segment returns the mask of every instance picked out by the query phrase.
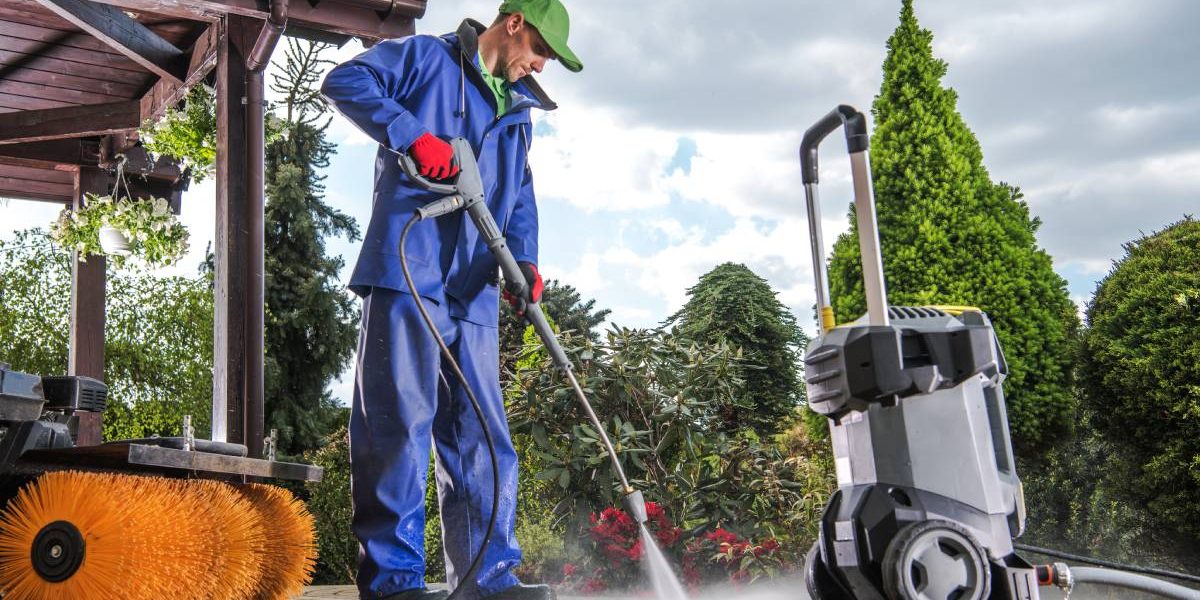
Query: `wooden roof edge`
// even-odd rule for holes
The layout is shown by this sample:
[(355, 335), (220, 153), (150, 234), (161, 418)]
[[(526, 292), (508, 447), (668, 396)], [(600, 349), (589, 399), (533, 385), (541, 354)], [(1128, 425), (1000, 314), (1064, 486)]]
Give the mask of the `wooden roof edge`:
[[(290, 0), (288, 10), (288, 22), (312, 31), (355, 37), (373, 41), (410, 35), (415, 31), (414, 20), (425, 14), (426, 0)], [(222, 15), (235, 14), (265, 20), (269, 15), (266, 4), (255, 0), (91, 0), (97, 3), (110, 5), (125, 10), (204, 21), (217, 21)]]

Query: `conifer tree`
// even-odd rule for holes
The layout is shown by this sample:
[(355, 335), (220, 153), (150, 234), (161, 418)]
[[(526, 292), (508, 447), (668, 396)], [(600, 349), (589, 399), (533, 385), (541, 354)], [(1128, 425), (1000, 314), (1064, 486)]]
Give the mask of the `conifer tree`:
[(344, 259), (326, 255), (325, 240), (328, 236), (344, 236), (357, 240), (358, 232), (354, 219), (324, 203), (321, 169), (327, 168), (334, 146), (325, 140), (328, 110), (315, 87), (324, 66), (331, 63), (317, 57), (326, 45), (289, 39), (284, 72), (276, 76), (271, 88), (285, 97), (278, 108), (283, 119), (273, 127), (281, 130), (268, 144), (266, 151), (266, 368), (266, 402), (267, 429), (279, 429), (281, 452), (294, 455), (319, 445), (322, 438), (335, 428), (339, 415), (336, 404), (326, 389), (330, 381), (344, 370), (355, 347), (357, 336), (357, 311), (338, 279)]
[(1168, 531), (1179, 532), (1190, 544), (1192, 557), (1200, 547), (1200, 411), (1200, 222), (1186, 218), (1156, 233), (1125, 245), (1126, 255), (1099, 284), (1087, 312), (1088, 326), (1081, 345), (1080, 367), (1083, 401), (1103, 439), (1114, 449), (1100, 470), (1126, 475), (1116, 491), (1134, 506), (1148, 507), (1151, 522)]
[(703, 344), (727, 343), (741, 351), (745, 366), (742, 375), (745, 383), (731, 407), (736, 413), (721, 415), (729, 430), (752, 429), (763, 436), (777, 433), (790, 426), (805, 396), (799, 368), (800, 353), (808, 341), (792, 314), (778, 299), (768, 283), (744, 265), (725, 262), (702, 276), (697, 284), (688, 290), (689, 301), (665, 323), (676, 326), (684, 339)]
[[(1005, 386), (1011, 426), (1018, 449), (1025, 455), (1067, 428), (1074, 405), (1071, 389), (1071, 348), (1079, 320), (1067, 293), (1065, 280), (1053, 271), (1050, 256), (1037, 246), (1035, 235), (1041, 221), (1032, 217), (1018, 187), (993, 182), (984, 167), (981, 146), (956, 110), (956, 92), (940, 85), (948, 64), (932, 55), (932, 33), (918, 25), (911, 0), (903, 1), (899, 25), (889, 40), (881, 91), (873, 102), (872, 170), (889, 303), (896, 305), (962, 304), (981, 307), (992, 319), (1011, 371)], [(836, 241), (830, 269), (830, 286), (838, 322), (846, 322), (865, 313), (856, 225)]]

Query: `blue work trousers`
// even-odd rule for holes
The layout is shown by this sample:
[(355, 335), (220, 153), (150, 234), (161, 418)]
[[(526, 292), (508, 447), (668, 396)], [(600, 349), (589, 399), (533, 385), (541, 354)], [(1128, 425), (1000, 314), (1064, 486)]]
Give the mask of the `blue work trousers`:
[(495, 529), (477, 573), (469, 583), (460, 581), (480, 547), (493, 506), (493, 474), (485, 437), (461, 383), (443, 359), (410, 294), (376, 287), (364, 298), (352, 414), (350, 421), (351, 486), (354, 506), (353, 529), (361, 545), (357, 584), (361, 598), (377, 598), (424, 585), (425, 490), (431, 446), (434, 450), (448, 585), (466, 585), (462, 598), (471, 600), (499, 592), (519, 582), (512, 573), (521, 557), (514, 531), (517, 484), (517, 457), (511, 441), (499, 385), (498, 329), (451, 318), (447, 307), (426, 299), (422, 300), (479, 401), (493, 439), (499, 467), (500, 490)]

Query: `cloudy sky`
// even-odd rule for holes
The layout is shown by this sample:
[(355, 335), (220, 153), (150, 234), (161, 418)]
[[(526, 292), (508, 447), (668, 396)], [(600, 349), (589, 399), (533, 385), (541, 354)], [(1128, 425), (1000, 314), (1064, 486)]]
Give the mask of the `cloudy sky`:
[[(679, 0), (567, 0), (572, 18), (571, 45), (586, 66), (578, 75), (552, 63), (538, 79), (561, 107), (552, 113), (536, 113), (532, 159), (541, 217), (541, 272), (571, 285), (612, 312), (611, 321), (628, 326), (655, 325), (683, 305), (686, 288), (722, 261), (742, 262), (768, 280), (811, 333), (812, 277), (796, 149), (805, 128), (840, 102), (868, 110), (880, 83), (886, 40), (898, 22), (899, 0), (853, 0), (821, 3), (780, 0), (722, 4)], [(1045, 222), (1038, 237), (1078, 303), (1085, 300), (1127, 242), (1200, 208), (1200, 35), (1200, 2), (1157, 0), (1135, 3), (1098, 0), (1033, 1), (917, 0), (917, 18), (934, 33), (935, 54), (950, 64), (944, 84), (958, 91), (958, 109), (980, 140), (991, 177), (1021, 186), (1034, 214)], [(374, 143), (337, 116), (329, 135), (339, 145), (327, 179), (327, 201), (367, 223)], [(822, 185), (825, 239), (829, 245), (844, 228), (850, 193), (843, 142), (835, 135), (823, 146)], [(185, 196), (183, 218), (191, 229), (195, 255), (177, 270), (192, 273), (213, 230), (213, 187), (196, 184)], [(417, 33), (453, 31), (464, 15), (490, 22), (498, 1), (432, 1)], [(47, 223), (56, 211), (45, 204), (10, 202), (0, 232)], [(358, 247), (334, 240), (329, 246), (352, 266)], [(362, 50), (353, 42), (329, 55), (340, 62)], [(338, 381), (334, 394), (348, 399), (348, 385)]]

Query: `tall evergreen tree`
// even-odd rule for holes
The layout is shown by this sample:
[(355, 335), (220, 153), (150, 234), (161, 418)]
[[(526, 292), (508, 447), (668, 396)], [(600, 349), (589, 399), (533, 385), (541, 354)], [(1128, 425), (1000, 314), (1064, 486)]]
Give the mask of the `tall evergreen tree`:
[(744, 265), (725, 262), (702, 276), (697, 284), (688, 290), (689, 301), (665, 322), (667, 326), (675, 325), (683, 338), (702, 344), (716, 344), (724, 341), (742, 352), (744, 385), (738, 393), (729, 413), (721, 416), (729, 431), (750, 428), (762, 435), (776, 434), (791, 425), (797, 408), (805, 400), (799, 367), (800, 353), (808, 341), (792, 314), (778, 299), (768, 283)]
[[(956, 109), (956, 93), (940, 84), (948, 64), (932, 55), (932, 33), (918, 25), (911, 0), (903, 1), (899, 25), (889, 40), (881, 90), (873, 103), (874, 129), (871, 142), (873, 178), (889, 303), (898, 305), (963, 304), (981, 307), (992, 319), (1010, 368), (1006, 389), (1010, 421), (1019, 451), (1026, 455), (1066, 428), (1074, 408), (1071, 390), (1071, 348), (1079, 320), (1067, 293), (1065, 280), (1053, 271), (1050, 256), (1036, 245), (1035, 233), (1041, 222), (1031, 216), (1018, 187), (992, 182), (984, 167), (980, 145)], [(856, 225), (836, 241), (830, 269), (831, 294), (839, 323), (851, 320), (865, 312)]]
[(317, 57), (327, 45), (289, 39), (284, 72), (276, 76), (271, 88), (285, 97), (280, 106), (281, 132), (270, 141), (266, 150), (266, 385), (267, 427), (280, 430), (280, 451), (292, 455), (314, 447), (334, 428), (338, 413), (336, 404), (326, 389), (331, 380), (345, 369), (355, 347), (357, 311), (338, 280), (343, 258), (326, 255), (325, 240), (328, 236), (344, 236), (357, 240), (358, 230), (354, 219), (324, 203), (321, 169), (327, 168), (334, 146), (325, 140), (328, 112), (315, 86), (327, 61)]

